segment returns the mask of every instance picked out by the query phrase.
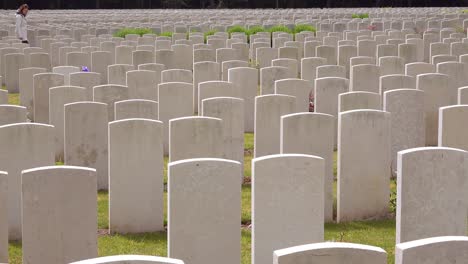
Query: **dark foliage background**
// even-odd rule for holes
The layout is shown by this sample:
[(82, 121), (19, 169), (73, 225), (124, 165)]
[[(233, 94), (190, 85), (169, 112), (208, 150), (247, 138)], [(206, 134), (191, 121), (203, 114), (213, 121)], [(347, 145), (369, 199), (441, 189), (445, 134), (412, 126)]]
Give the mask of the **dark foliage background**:
[(107, 9), (153, 8), (278, 8), (316, 8), (339, 7), (418, 7), (431, 6), (435, 7), (440, 6), (468, 6), (468, 0), (0, 0), (0, 9), (14, 9), (23, 3), (28, 3), (34, 9), (92, 9), (96, 8)]

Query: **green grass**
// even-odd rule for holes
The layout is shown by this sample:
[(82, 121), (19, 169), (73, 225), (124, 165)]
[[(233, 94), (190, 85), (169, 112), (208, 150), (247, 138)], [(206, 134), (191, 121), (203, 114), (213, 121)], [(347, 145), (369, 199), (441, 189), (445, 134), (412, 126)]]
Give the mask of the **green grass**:
[(310, 25), (303, 24), (299, 24), (294, 27), (294, 32), (295, 34), (305, 31), (312, 32), (316, 32), (316, 28)]
[(142, 36), (145, 34), (154, 34), (154, 33), (151, 29), (147, 28), (123, 28), (114, 33), (114, 37), (118, 37), (125, 38), (126, 35), (131, 34), (136, 34)]
[(273, 33), (274, 32), (278, 32), (293, 33), (291, 29), (290, 29), (286, 26), (280, 25), (276, 25), (278, 26), (274, 26), (269, 29), (269, 32)]
[(361, 18), (359, 19), (369, 18), (369, 14), (367, 13), (362, 13), (358, 14), (352, 14), (352, 18)]

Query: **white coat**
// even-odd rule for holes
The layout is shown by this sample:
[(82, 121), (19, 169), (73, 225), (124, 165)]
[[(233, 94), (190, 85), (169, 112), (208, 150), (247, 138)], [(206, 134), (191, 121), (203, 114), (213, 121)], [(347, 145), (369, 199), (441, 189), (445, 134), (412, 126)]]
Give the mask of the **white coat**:
[(15, 31), (18, 38), (23, 41), (27, 41), (27, 21), (26, 17), (20, 14), (16, 14), (16, 29)]

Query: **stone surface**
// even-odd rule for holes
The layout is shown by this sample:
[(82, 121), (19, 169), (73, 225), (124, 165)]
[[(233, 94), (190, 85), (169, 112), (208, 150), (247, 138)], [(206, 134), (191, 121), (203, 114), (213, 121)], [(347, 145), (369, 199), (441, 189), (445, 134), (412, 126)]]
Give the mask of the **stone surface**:
[(0, 171), (0, 215), (3, 215), (0, 219), (0, 262), (8, 263), (8, 218), (8, 173), (6, 172)]
[(322, 242), (324, 238), (324, 192), (325, 162), (321, 157), (297, 154), (281, 154), (252, 159), (252, 238), (252, 263), (272, 263), (274, 250), (301, 244)]
[(117, 256), (110, 256), (91, 259), (74, 262), (69, 264), (146, 264), (150, 263), (155, 264), (184, 264), (184, 262), (180, 260), (170, 258), (158, 257), (154, 256), (132, 255), (119, 255)]
[(86, 89), (81, 87), (71, 86), (60, 86), (49, 89), (49, 118), (50, 124), (55, 127), (54, 143), (55, 147), (55, 160), (62, 161), (64, 160), (64, 105), (70, 103), (82, 101), (86, 101)]
[[(223, 120), (222, 127), (223, 125), (223, 143), (225, 148), (224, 153), (224, 158), (226, 159), (238, 161), (242, 166), (244, 162), (244, 102), (241, 98), (225, 97), (215, 97), (202, 100), (202, 108), (201, 115), (216, 118)], [(244, 177), (241, 173), (241, 179)]]
[(169, 82), (181, 82), (192, 83), (193, 81), (193, 75), (191, 71), (190, 70), (178, 69), (169, 69), (161, 72), (161, 81), (162, 83)]
[(295, 112), (308, 112), (309, 110), (310, 99), (309, 97), (313, 89), (313, 83), (309, 81), (300, 79), (283, 79), (275, 81), (275, 94), (281, 94), (293, 96), (296, 98), (296, 107)]
[(288, 68), (276, 66), (273, 66), (269, 67), (261, 68), (260, 73), (260, 83), (261, 95), (275, 94), (274, 93), (274, 87), (275, 81), (288, 78), (292, 78), (295, 76), (290, 76), (290, 72)]
[(468, 152), (456, 149), (427, 147), (429, 148), (415, 148), (398, 152), (397, 193), (396, 228), (396, 244), (413, 240), (437, 236), (466, 235), (467, 228), (466, 226), (467, 208), (466, 189), (468, 185)]
[(424, 92), (413, 89), (397, 89), (395, 90), (384, 92), (383, 110), (391, 114), (391, 145), (392, 173), (396, 176), (397, 162), (397, 153), (402, 150), (418, 147), (425, 147), (425, 128), (424, 103)]
[(109, 123), (109, 228), (111, 233), (138, 233), (164, 231), (163, 195), (164, 191), (163, 172), (164, 168), (163, 161), (163, 123), (155, 120), (141, 119), (126, 119)]
[(259, 157), (274, 154), (280, 154), (280, 130), (281, 116), (294, 113), (296, 109), (296, 99), (292, 96), (276, 94), (278, 95), (267, 95), (257, 96), (255, 99), (255, 122), (254, 145), (254, 157)]
[(336, 118), (328, 114), (314, 113), (297, 113), (281, 116), (281, 154), (295, 153), (311, 155), (322, 157), (325, 161), (324, 194), (325, 194), (324, 217), (325, 221), (333, 221), (333, 184), (334, 180), (333, 169), (333, 153), (334, 149)]
[(54, 127), (44, 124), (20, 123), (18, 124), (5, 125), (0, 127), (0, 143), (3, 151), (0, 152), (0, 166), (8, 175), (8, 234), (9, 240), (21, 240), (21, 177), (21, 171), (27, 169), (36, 167), (54, 165), (54, 145), (53, 141)]
[(338, 103), (339, 101), (338, 110), (339, 112), (343, 112), (352, 110), (365, 109), (382, 110), (381, 102), (381, 98), (380, 94), (376, 93), (368, 92), (346, 92), (348, 93), (343, 93), (338, 96)]
[(114, 106), (115, 102), (129, 99), (129, 89), (127, 86), (117, 85), (102, 85), (100, 86), (95, 86), (93, 89), (93, 101), (98, 102), (105, 103), (109, 109), (107, 110), (108, 116), (108, 120), (111, 121), (115, 120), (114, 110)]
[(89, 167), (97, 170), (97, 190), (103, 190), (108, 189), (108, 122), (107, 105), (103, 103), (93, 102), (77, 102), (64, 105), (65, 117), (65, 131), (64, 142), (65, 164), (68, 165)]
[(408, 88), (415, 89), (415, 85), (416, 79), (413, 77), (408, 75), (396, 74), (392, 74), (394, 75), (390, 75), (382, 76), (380, 78), (380, 93), (383, 97), (383, 94), (387, 91), (391, 91), (389, 90)]
[(158, 102), (149, 100), (139, 99), (131, 99), (127, 100), (119, 101), (115, 102), (115, 120), (127, 119), (132, 118), (141, 118), (145, 119), (158, 120), (158, 106), (159, 108)]
[(50, 88), (64, 85), (64, 75), (55, 73), (41, 73), (33, 75), (33, 95), (34, 121), (36, 122), (48, 124), (49, 122), (49, 92)]
[(163, 133), (164, 137), (164, 151), (165, 155), (169, 154), (169, 120), (182, 117), (189, 116), (193, 116), (193, 85), (189, 83), (162, 83), (158, 86), (159, 110), (158, 108), (159, 119), (164, 125), (164, 129)]
[(19, 106), (15, 105), (8, 105), (0, 104), (0, 126), (17, 123), (20, 123), (27, 122), (27, 111), (26, 107)]
[(19, 97), (20, 101), (20, 105), (27, 107), (28, 117), (30, 120), (34, 120), (33, 96), (33, 77), (35, 74), (44, 73), (47, 71), (43, 68), (24, 68), (19, 70), (19, 81), (20, 93)]
[(64, 76), (64, 85), (70, 85), (70, 74), (78, 72), (80, 72), (80, 68), (79, 67), (71, 66), (56, 66), (58, 67), (54, 67), (52, 70), (53, 73), (60, 74)]
[(3, 57), (3, 59), (5, 62), (5, 66), (6, 66), (4, 78), (6, 87), (9, 93), (18, 93), (19, 91), (19, 70), (26, 67), (25, 64), (25, 58), (24, 54), (18, 53), (11, 53), (13, 54), (8, 54)]
[(298, 246), (277, 250), (274, 251), (273, 264), (285, 264), (308, 263), (318, 263), (337, 264), (341, 263), (354, 264), (383, 264), (387, 263), (387, 254), (383, 249), (376, 247), (364, 245), (348, 243), (330, 242), (323, 243), (318, 243)]
[(24, 170), (21, 177), (22, 185), (22, 208), (23, 220), (22, 224), (23, 232), (22, 246), (23, 252), (23, 263), (66, 263), (83, 259), (97, 257), (97, 217), (96, 170), (82, 167), (58, 166), (50, 166)]
[(351, 67), (350, 76), (350, 91), (364, 91), (368, 92), (379, 93), (379, 88), (380, 68), (379, 66), (366, 64), (356, 65)]
[(153, 71), (141, 70), (137, 70), (133, 71), (128, 71), (126, 79), (126, 85), (129, 91), (129, 98), (134, 99), (145, 99), (149, 100), (158, 101), (157, 92), (158, 78), (157, 80), (156, 76)]
[(464, 236), (447, 236), (443, 237), (436, 237), (418, 240), (397, 244), (395, 248), (395, 264), (424, 264), (455, 263), (462, 263), (468, 259), (468, 237)]
[(466, 137), (467, 129), (463, 122), (465, 120), (468, 118), (468, 105), (453, 105), (439, 108), (439, 114), (438, 137), (438, 146), (443, 147), (448, 147), (461, 149), (467, 151), (468, 149), (468, 141)]
[(86, 97), (88, 101), (92, 101), (93, 99), (93, 89), (95, 86), (99, 86), (101, 83), (101, 77), (99, 73), (89, 72), (78, 72), (74, 73), (70, 73), (70, 85), (72, 86), (76, 86), (86, 88)]
[(244, 67), (239, 68), (235, 68), (229, 69), (228, 76), (228, 81), (233, 84), (234, 88), (238, 92), (238, 96), (244, 100), (244, 127), (245, 131), (250, 133), (254, 132), (254, 128), (255, 120), (254, 122), (255, 110), (255, 98), (257, 94), (259, 75), (258, 70), (254, 68)]
[(224, 156), (223, 127), (223, 122), (221, 119), (208, 117), (182, 117), (169, 120), (169, 161), (172, 162), (185, 159), (198, 158), (221, 158)]
[(136, 68), (132, 65), (126, 64), (114, 64), (116, 65), (112, 65), (108, 66), (108, 80), (109, 84), (122, 85), (126, 85), (127, 81), (126, 80), (126, 72), (134, 70)]
[(338, 172), (337, 195), (337, 221), (342, 222), (383, 217), (387, 215), (390, 192), (388, 187), (390, 183), (391, 149), (391, 141), (390, 134), (391, 126), (390, 113), (376, 110), (354, 110), (339, 113), (338, 130)]
[(438, 133), (438, 109), (441, 107), (451, 105), (456, 103), (457, 93), (457, 89), (450, 84), (449, 76), (444, 74), (432, 73), (427, 74), (422, 74), (418, 75), (416, 85), (417, 89), (423, 91), (425, 95), (424, 104), (425, 109), (426, 141), (426, 146), (433, 146), (437, 145)]
[[(239, 183), (239, 176), (243, 170), (240, 163), (228, 160), (201, 158), (184, 160), (169, 163), (168, 170), (168, 257), (183, 259), (188, 263), (199, 264), (216, 264), (220, 263), (233, 264), (240, 264), (241, 242), (241, 233), (239, 227), (241, 216), (241, 187)], [(202, 229), (198, 227), (207, 225), (210, 229)], [(223, 250), (212, 250), (218, 248)]]

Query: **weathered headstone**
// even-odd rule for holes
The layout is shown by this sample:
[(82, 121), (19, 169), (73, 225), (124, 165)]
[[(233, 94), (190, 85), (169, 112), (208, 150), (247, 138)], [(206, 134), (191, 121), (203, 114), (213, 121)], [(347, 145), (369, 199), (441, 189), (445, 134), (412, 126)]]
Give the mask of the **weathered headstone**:
[(131, 99), (127, 100), (119, 101), (115, 102), (115, 120), (119, 120), (133, 118), (141, 118), (145, 119), (158, 120), (158, 106), (159, 108), (158, 102), (149, 100), (141, 99)]
[(115, 120), (114, 111), (114, 106), (115, 102), (129, 99), (129, 89), (127, 86), (117, 85), (102, 85), (100, 86), (95, 86), (93, 89), (93, 101), (98, 102), (105, 103), (109, 109), (107, 110), (108, 116), (108, 120), (111, 121)]
[(391, 162), (390, 154), (391, 150), (391, 141), (390, 134), (391, 126), (390, 113), (376, 110), (355, 110), (340, 113), (338, 124), (338, 180), (337, 203), (337, 222), (343, 222), (357, 220), (363, 220), (372, 217), (383, 217), (387, 215), (390, 193), (389, 188), (391, 172), (390, 170)]
[(274, 95), (267, 95), (257, 96), (255, 99), (255, 121), (254, 144), (254, 157), (259, 157), (274, 154), (280, 154), (280, 130), (281, 116), (293, 113), (296, 111), (296, 101), (295, 97), (286, 95), (276, 94)]
[[(241, 189), (239, 183), (239, 176), (242, 172), (241, 164), (230, 160), (206, 158), (183, 160), (169, 163), (168, 176), (168, 257), (184, 259), (187, 263), (200, 264), (216, 264), (220, 263), (233, 264), (240, 264), (241, 252), (241, 234), (239, 228), (241, 217)], [(210, 231), (199, 228), (202, 224), (210, 226)], [(213, 248), (222, 248), (223, 250), (213, 250)]]
[(413, 240), (437, 236), (466, 235), (467, 204), (466, 193), (468, 174), (468, 152), (457, 149), (438, 147), (439, 148), (430, 147), (426, 148), (415, 148), (398, 152), (397, 193), (396, 230), (396, 244)]
[(49, 92), (50, 88), (64, 85), (64, 75), (55, 73), (41, 73), (33, 76), (33, 97), (34, 121), (40, 123), (49, 123)]
[(139, 119), (126, 119), (109, 123), (109, 225), (111, 233), (136, 233), (164, 231), (163, 197), (164, 190), (163, 177), (163, 124), (157, 120)]
[(95, 168), (97, 172), (97, 183), (96, 190), (108, 189), (108, 122), (107, 105), (103, 103), (93, 102), (77, 102), (64, 105), (65, 116), (64, 120), (65, 122), (64, 143), (65, 165), (82, 166)]
[[(308, 243), (322, 242), (324, 238), (324, 190), (325, 166), (324, 159), (316, 156), (297, 154), (282, 154), (257, 158), (252, 161), (252, 235), (254, 239), (252, 245), (252, 264), (267, 263), (272, 263), (273, 259), (272, 252), (277, 249)], [(296, 206), (300, 203), (304, 206)]]
[(303, 261), (307, 261), (307, 263), (336, 263), (359, 264), (383, 264), (387, 263), (387, 253), (382, 248), (365, 245), (336, 242), (326, 242), (324, 243), (317, 243), (292, 247), (274, 251), (273, 264), (294, 264)]
[[(67, 263), (83, 259), (97, 257), (97, 217), (96, 170), (82, 167), (58, 166), (51, 166), (24, 170), (21, 177), (22, 187), (22, 209), (23, 219), (22, 223), (23, 233), (22, 245), (23, 253), (23, 263)], [(65, 233), (70, 234), (64, 237)]]
[(25, 123), (6, 125), (0, 127), (0, 144), (3, 150), (0, 154), (0, 166), (8, 175), (8, 234), (9, 240), (21, 240), (22, 235), (21, 222), (21, 171), (35, 167), (46, 166), (50, 166), (54, 164), (54, 145), (53, 141), (54, 127), (45, 124)]

